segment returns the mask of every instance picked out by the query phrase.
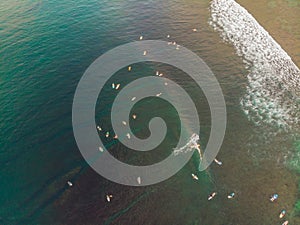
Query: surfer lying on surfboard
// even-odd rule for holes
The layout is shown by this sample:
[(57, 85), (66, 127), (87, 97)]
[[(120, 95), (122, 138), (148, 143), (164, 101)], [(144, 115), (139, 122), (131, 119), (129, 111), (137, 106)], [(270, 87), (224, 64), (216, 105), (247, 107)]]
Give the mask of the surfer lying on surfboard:
[(210, 194), (208, 198), (208, 200), (210, 200), (215, 197), (215, 195), (218, 193), (214, 192)]

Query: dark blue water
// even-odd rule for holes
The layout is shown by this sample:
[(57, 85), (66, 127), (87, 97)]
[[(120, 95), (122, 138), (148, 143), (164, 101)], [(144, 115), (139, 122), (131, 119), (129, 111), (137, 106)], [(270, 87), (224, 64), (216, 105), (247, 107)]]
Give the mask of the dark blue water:
[[(144, 1), (133, 0), (127, 1), (25, 1), (21, 2), (9, 0), (0, 3), (0, 138), (0, 224), (76, 224), (78, 217), (90, 224), (101, 224), (105, 221), (126, 224), (176, 224), (217, 224), (254, 224), (255, 218), (245, 217), (240, 213), (249, 210), (256, 212), (256, 203), (260, 196), (256, 196), (251, 204), (247, 207), (246, 197), (232, 205), (224, 205), (224, 200), (219, 200), (213, 205), (206, 203), (207, 195), (214, 189), (218, 189), (224, 194), (233, 189), (240, 193), (249, 193), (255, 189), (244, 186), (230, 185), (245, 177), (244, 172), (251, 170), (253, 164), (263, 166), (249, 156), (243, 156), (254, 147), (243, 145), (249, 141), (258, 145), (253, 155), (262, 155), (270, 160), (263, 145), (264, 139), (256, 139), (259, 135), (253, 125), (247, 121), (239, 106), (240, 97), (243, 95), (247, 72), (240, 58), (236, 56), (232, 47), (222, 42), (218, 35), (208, 26), (209, 9), (209, 1), (179, 1), (158, 0)], [(189, 48), (205, 60), (217, 77), (224, 92), (229, 118), (227, 135), (220, 157), (229, 162), (234, 154), (242, 159), (233, 161), (240, 165), (247, 165), (245, 170), (232, 170), (233, 167), (225, 165), (219, 175), (215, 175), (211, 170), (200, 175), (201, 185), (196, 184), (189, 179), (190, 173), (196, 170), (198, 161), (195, 156), (180, 174), (160, 185), (139, 190), (116, 185), (105, 180), (90, 170), (77, 148), (72, 129), (71, 113), (73, 97), (77, 84), (87, 67), (99, 56), (112, 48), (138, 39), (141, 34), (146, 39), (167, 40), (167, 34), (179, 44)], [(199, 89), (184, 76), (175, 72), (173, 79), (190, 91), (191, 96), (199, 101), (196, 105), (200, 108), (205, 104), (204, 96), (199, 93)], [(209, 135), (210, 125), (208, 108), (199, 111), (204, 124), (202, 132), (202, 141), (205, 145)], [(105, 208), (104, 194), (108, 189), (120, 194), (112, 208)], [(257, 184), (270, 171), (284, 170), (284, 174), (290, 174), (281, 163), (275, 168), (268, 170), (261, 169), (253, 183)], [(281, 143), (289, 151), (290, 142), (284, 137), (280, 137), (273, 143)], [(153, 65), (140, 69), (144, 73), (160, 66)], [(289, 196), (286, 205), (292, 210), (294, 199)], [(65, 185), (69, 179), (77, 186), (72, 190)], [(288, 175), (281, 182), (290, 182), (294, 179), (293, 175)], [(106, 109), (99, 106), (99, 117), (106, 118), (107, 114), (100, 114)], [(173, 114), (172, 108), (163, 108), (162, 113)], [(236, 173), (236, 177), (224, 179), (224, 175)], [(269, 217), (264, 214), (259, 218), (269, 222)], [(172, 74), (173, 69), (159, 65)], [(291, 184), (291, 196), (295, 191), (295, 185)], [(91, 213), (86, 219), (80, 212)], [(146, 213), (147, 209), (155, 211), (152, 215)], [(266, 186), (264, 195), (271, 188)], [(219, 184), (218, 177), (224, 182), (229, 182)], [(214, 216), (217, 212), (221, 212), (218, 218)], [(193, 32), (192, 28), (197, 28), (199, 32)], [(283, 194), (290, 191), (283, 189)], [(214, 165), (212, 170), (219, 168)], [(278, 177), (275, 176), (274, 186)], [(272, 143), (268, 148), (272, 149)]]

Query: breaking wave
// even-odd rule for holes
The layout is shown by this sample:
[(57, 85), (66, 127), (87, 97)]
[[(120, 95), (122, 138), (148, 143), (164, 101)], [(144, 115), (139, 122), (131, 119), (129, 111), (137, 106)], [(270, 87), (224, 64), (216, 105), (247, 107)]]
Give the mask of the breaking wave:
[(187, 143), (183, 146), (179, 148), (174, 148), (173, 151), (174, 155), (176, 156), (180, 154), (189, 152), (195, 150), (198, 152), (200, 161), (199, 166), (199, 170), (200, 168), (201, 162), (203, 159), (202, 152), (201, 154), (200, 144), (198, 143), (200, 139), (199, 135), (198, 135), (194, 133), (190, 138)]
[(219, 32), (222, 38), (233, 45), (238, 55), (242, 57), (247, 69), (249, 70), (248, 79), (248, 83), (245, 94), (240, 101), (241, 106), (248, 119), (252, 121), (257, 125), (267, 124), (287, 130), (296, 126), (299, 126), (300, 116), (300, 70), (293, 62), (290, 57), (259, 23), (255, 19), (248, 11), (233, 0), (213, 0), (211, 4), (211, 17), (209, 22), (212, 27)]

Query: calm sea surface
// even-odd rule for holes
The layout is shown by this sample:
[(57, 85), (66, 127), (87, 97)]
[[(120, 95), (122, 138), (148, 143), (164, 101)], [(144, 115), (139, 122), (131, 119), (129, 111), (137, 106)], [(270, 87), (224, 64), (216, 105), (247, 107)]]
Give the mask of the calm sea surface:
[[(240, 100), (245, 92), (248, 72), (232, 46), (224, 42), (208, 23), (210, 15), (208, 0), (152, 0), (146, 1), (132, 0), (122, 1), (97, 0), (59, 1), (7, 0), (0, 3), (0, 224), (145, 224), (154, 225), (164, 224), (225, 225), (281, 224), (278, 215), (282, 209), (287, 209), (287, 219), (293, 224), (300, 224), (299, 218), (294, 211), (294, 205), (297, 200), (297, 183), (300, 164), (296, 152), (300, 150), (298, 129), (280, 133), (276, 127), (256, 126), (246, 118), (240, 106)], [(75, 141), (72, 128), (72, 102), (76, 87), (85, 70), (97, 57), (116, 46), (138, 40), (142, 34), (146, 40), (174, 41), (198, 54), (209, 66), (219, 81), (225, 97), (228, 116), (226, 136), (218, 157), (223, 163), (221, 167), (213, 163), (206, 172), (197, 172), (199, 160), (196, 154), (182, 170), (167, 181), (148, 187), (135, 188), (119, 185), (106, 180), (94, 172), (82, 158)], [(160, 64), (140, 63), (133, 66), (131, 74), (125, 68), (113, 76), (100, 95), (96, 110), (96, 122), (106, 131), (112, 132), (109, 117), (112, 102), (117, 93), (111, 92), (111, 82), (117, 81), (123, 86), (137, 77), (154, 75), (156, 70), (163, 71), (165, 76), (184, 87), (194, 101), (199, 113), (201, 125), (200, 140), (202, 146), (206, 145), (210, 132), (210, 111), (204, 95), (197, 85), (184, 73), (170, 66)], [(240, 4), (244, 6), (287, 52), (296, 64), (300, 67), (300, 0), (239, 0)], [(114, 156), (128, 163), (144, 165), (163, 160), (176, 145), (176, 138), (180, 132), (177, 113), (171, 105), (161, 100), (152, 98), (138, 104), (133, 109), (140, 117), (132, 123), (138, 136), (145, 137), (149, 134), (146, 125), (150, 118), (159, 115), (169, 124), (167, 137), (154, 154), (141, 155), (125, 149), (121, 144), (111, 138), (107, 139), (100, 132), (100, 137)], [(271, 204), (268, 199), (272, 193), (278, 193), (280, 197), (276, 204)], [(208, 203), (207, 196), (214, 191), (218, 192), (216, 198)], [(113, 194), (112, 203), (105, 202), (106, 194)], [(231, 192), (236, 192), (236, 198), (228, 201), (227, 196)], [(199, 175), (199, 181), (191, 180), (191, 172)], [(69, 179), (74, 183), (70, 189), (66, 183)], [(169, 90), (169, 94), (176, 96), (176, 92)]]

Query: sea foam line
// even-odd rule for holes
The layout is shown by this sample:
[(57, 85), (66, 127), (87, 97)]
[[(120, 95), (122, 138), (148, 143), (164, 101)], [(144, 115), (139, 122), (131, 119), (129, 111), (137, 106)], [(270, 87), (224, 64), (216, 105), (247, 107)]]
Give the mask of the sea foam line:
[(222, 38), (233, 45), (238, 55), (242, 57), (247, 69), (249, 70), (248, 79), (248, 85), (246, 88), (246, 92), (240, 103), (243, 110), (250, 120), (254, 122), (258, 125), (265, 124), (271, 124), (286, 129), (299, 125), (300, 117), (300, 70), (293, 62), (290, 57), (259, 23), (255, 19), (248, 11), (233, 0), (213, 0), (211, 3), (211, 13), (210, 24), (215, 30), (219, 31)]

